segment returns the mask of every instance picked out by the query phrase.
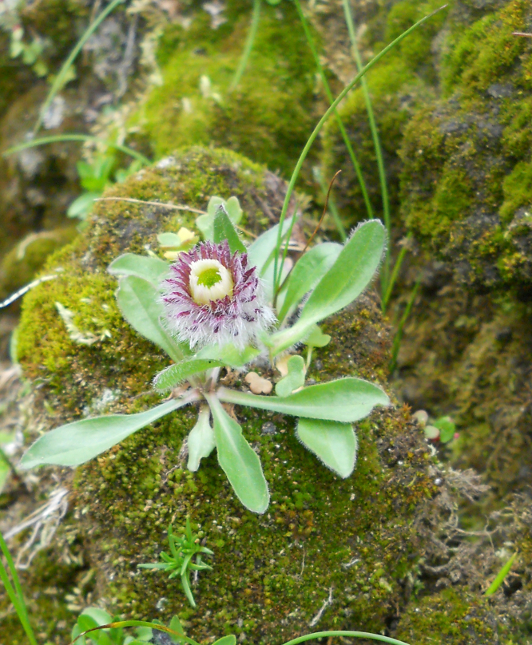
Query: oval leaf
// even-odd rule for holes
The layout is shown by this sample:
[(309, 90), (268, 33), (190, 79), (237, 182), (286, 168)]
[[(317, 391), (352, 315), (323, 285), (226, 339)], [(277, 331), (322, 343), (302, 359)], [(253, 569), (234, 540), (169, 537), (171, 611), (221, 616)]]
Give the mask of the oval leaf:
[(294, 309), (305, 294), (312, 290), (324, 275), (332, 266), (342, 250), (342, 245), (334, 243), (323, 243), (312, 248), (299, 259), (294, 267), (287, 280), (286, 285), (281, 292), (285, 294), (279, 313), (279, 320), (282, 321)]
[(300, 418), (298, 424), (296, 433), (301, 443), (317, 456), (325, 465), (343, 478), (348, 477), (353, 472), (356, 461), (358, 442), (354, 431), (351, 425), (337, 422), (312, 419)]
[(303, 386), (305, 382), (306, 368), (304, 359), (298, 355), (294, 355), (289, 358), (287, 364), (288, 374), (276, 384), (275, 389), (277, 396), (284, 397), (288, 396), (295, 390)]
[(301, 313), (300, 321), (316, 323), (344, 308), (356, 299), (368, 285), (376, 272), (381, 262), (386, 242), (386, 229), (379, 220), (371, 220), (359, 226), (344, 247), (331, 268), (322, 278), (306, 303)]
[(43, 435), (24, 454), (20, 463), (21, 467), (27, 469), (46, 464), (74, 467), (86, 462), (104, 452), (138, 430), (157, 420), (163, 416), (197, 399), (197, 395), (190, 395), (182, 399), (171, 400), (145, 412), (129, 415), (112, 415), (80, 420), (57, 428)]
[(274, 356), (305, 338), (314, 324), (344, 308), (356, 299), (368, 285), (378, 268), (384, 251), (386, 239), (386, 229), (379, 220), (371, 220), (358, 227), (337, 258), (333, 265), (320, 281), (304, 306), (299, 319), (294, 326), (278, 332), (265, 341), (271, 349)]
[(194, 427), (188, 435), (188, 462), (187, 466), (189, 470), (194, 472), (198, 470), (202, 458), (208, 457), (216, 445), (214, 432), (210, 422), (210, 409), (205, 405), (200, 411), (197, 421)]
[(153, 286), (158, 287), (169, 271), (169, 265), (164, 261), (156, 257), (148, 256), (143, 256), (131, 253), (127, 253), (120, 256), (111, 263), (107, 269), (110, 274), (118, 276), (126, 276), (131, 275), (139, 277), (149, 281)]
[(372, 383), (351, 377), (307, 387), (286, 397), (269, 396), (260, 396), (238, 391), (223, 387), (218, 390), (220, 400), (234, 404), (288, 414), (293, 416), (336, 421), (347, 423), (353, 422), (366, 417), (376, 405), (388, 406), (390, 402), (388, 397), (382, 389)]
[(264, 513), (269, 506), (269, 495), (267, 483), (264, 476), (259, 458), (242, 434), (242, 428), (225, 411), (216, 396), (206, 394), (214, 420), (214, 429), (218, 460), (238, 498), (247, 509), (256, 513)]
[(164, 311), (159, 292), (153, 284), (145, 279), (132, 275), (121, 278), (116, 296), (119, 307), (125, 319), (137, 332), (163, 349), (174, 361), (178, 362), (182, 360), (186, 350), (184, 345), (179, 345), (163, 327), (161, 321), (164, 317)]

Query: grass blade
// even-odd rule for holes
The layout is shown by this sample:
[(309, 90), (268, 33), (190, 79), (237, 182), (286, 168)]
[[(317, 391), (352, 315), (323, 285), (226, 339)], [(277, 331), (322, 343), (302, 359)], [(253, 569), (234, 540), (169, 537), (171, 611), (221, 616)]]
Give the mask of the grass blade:
[(6, 543), (0, 532), (0, 547), (6, 559), (9, 570), (13, 581), (13, 586), (9, 580), (7, 569), (0, 558), (0, 578), (2, 581), (10, 599), (14, 606), (19, 619), (29, 640), (32, 645), (37, 645), (37, 641), (30, 623), (17, 571)]
[[(281, 242), (281, 232), (288, 209), (291, 197), (293, 192), (303, 164), (314, 142), (324, 125), (343, 99), (360, 81), (369, 70), (376, 65), (378, 61), (394, 48), (405, 38), (437, 13), (448, 6), (444, 4), (442, 7), (424, 17), (418, 21), (388, 45), (368, 63), (364, 67), (346, 87), (340, 93), (321, 118), (315, 127), (301, 153), (291, 177), (287, 190), (280, 216), (277, 248), (280, 248)], [(280, 277), (278, 269), (278, 258), (275, 254), (274, 283), (277, 291)]]
[[(335, 110), (334, 114), (341, 134), (359, 182), (364, 201), (367, 211), (368, 216), (371, 220), (374, 216), (365, 181), (361, 168), (342, 121), (339, 115)], [(295, 0), (295, 4), (303, 27), (308, 44), (314, 58), (328, 101), (333, 104), (334, 99), (316, 48), (306, 19), (302, 10), (299, 0)], [(346, 239), (345, 231), (339, 218), (335, 217), (335, 222), (342, 240)]]
[(83, 47), (88, 40), (103, 21), (119, 4), (125, 0), (113, 0), (88, 27), (64, 63), (54, 80), (51, 88), (40, 110), (38, 118), (33, 130), (34, 136), (38, 131), (42, 124), (44, 116), (58, 92), (62, 89), (70, 68)]
[(124, 153), (140, 161), (147, 166), (153, 163), (146, 157), (133, 149), (123, 145), (103, 141), (97, 137), (93, 136), (74, 133), (70, 134), (65, 134), (48, 136), (37, 139), (10, 147), (1, 154), (6, 157), (17, 152), (30, 148), (42, 145), (72, 141), (99, 143)]
[[(391, 233), (390, 208), (387, 183), (381, 144), (373, 110), (371, 99), (366, 78), (361, 78), (361, 88), (363, 93), (376, 156), (382, 197), (384, 220), (389, 240)], [(359, 72), (363, 69), (363, 63), (358, 49), (354, 23), (349, 2), (349, 0), (342, 0), (345, 16), (354, 56), (357, 68)], [(386, 253), (382, 275), (382, 289), (384, 294), (387, 287), (390, 268), (390, 252), (388, 247)]]

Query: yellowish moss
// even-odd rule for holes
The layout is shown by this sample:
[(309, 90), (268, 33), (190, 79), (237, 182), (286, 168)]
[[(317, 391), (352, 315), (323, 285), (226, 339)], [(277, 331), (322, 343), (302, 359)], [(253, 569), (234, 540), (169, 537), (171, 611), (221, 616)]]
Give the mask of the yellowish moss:
[(315, 121), (313, 112), (315, 67), (295, 10), (289, 3), (282, 3), (274, 8), (265, 3), (262, 7), (256, 39), (244, 74), (238, 86), (230, 91), (232, 80), (239, 64), (251, 18), (248, 7), (238, 2), (229, 2), (224, 16), (228, 21), (213, 31), (210, 17), (205, 11), (195, 13), (191, 24), (186, 29), (177, 25), (170, 26), (163, 35), (159, 52), (163, 83), (152, 89), (145, 102), (132, 120), (148, 138), (157, 157), (168, 153), (178, 147), (196, 144), (225, 146), (287, 174), (291, 172)]

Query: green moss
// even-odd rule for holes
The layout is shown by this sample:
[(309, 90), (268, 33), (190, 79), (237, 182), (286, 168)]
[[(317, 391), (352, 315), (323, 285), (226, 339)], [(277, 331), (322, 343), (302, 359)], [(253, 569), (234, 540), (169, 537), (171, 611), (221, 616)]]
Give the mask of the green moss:
[(0, 298), (5, 297), (31, 281), (34, 277), (37, 271), (41, 269), (47, 257), (54, 251), (73, 239), (77, 232), (74, 227), (40, 233), (32, 234), (20, 243), (4, 257), (0, 266)]
[(169, 28), (162, 40), (159, 56), (162, 66), (163, 85), (153, 88), (140, 111), (133, 119), (147, 136), (157, 156), (164, 155), (178, 147), (196, 144), (225, 146), (238, 151), (285, 173), (290, 173), (313, 126), (314, 65), (294, 8), (288, 2), (275, 7), (263, 6), (257, 36), (246, 71), (238, 87), (231, 94), (228, 89), (238, 65), (250, 22), (250, 15), (239, 2), (228, 4), (228, 22), (214, 31), (210, 25), (210, 18), (206, 12), (194, 16), (191, 26), (186, 29), (173, 25)]
[[(400, 163), (397, 153), (397, 142), (401, 139), (403, 131), (417, 105), (427, 98), (428, 89), (402, 61), (395, 59), (372, 72), (368, 79), (369, 89), (382, 147), (392, 209), (396, 210), (398, 203), (398, 172)], [(327, 181), (341, 168), (342, 173), (335, 182), (334, 196), (339, 207), (350, 221), (362, 219), (368, 215), (359, 182), (346, 148), (336, 120), (331, 118), (324, 131), (323, 137), (322, 174)], [(376, 155), (368, 120), (365, 99), (361, 89), (357, 89), (346, 100), (338, 112), (361, 167), (372, 206), (378, 214), (382, 211), (382, 197)]]
[(504, 201), (500, 208), (501, 217), (504, 223), (509, 223), (517, 210), (523, 206), (532, 207), (532, 161), (523, 161), (516, 164), (511, 171), (505, 178), (503, 183), (504, 197)]
[(418, 113), (407, 126), (401, 154), (404, 164), (401, 180), (402, 192), (401, 210), (406, 225), (430, 251), (451, 264), (463, 282), (477, 289), (512, 289), (517, 295), (526, 297), (532, 286), (532, 271), (527, 258), (531, 235), (522, 215), (531, 203), (530, 143), (532, 135), (530, 116), (531, 87), (528, 70), (532, 49), (527, 40), (513, 36), (514, 31), (527, 31), (532, 16), (529, 3), (513, 0), (500, 11), (488, 13), (466, 30), (455, 28), (442, 69), (449, 97), (438, 101)]
[[(450, 43), (450, 52), (446, 58), (443, 74), (444, 88), (448, 94), (458, 86), (467, 93), (472, 95), (486, 90), (496, 83), (505, 83), (521, 62), (528, 48), (526, 39), (514, 36), (513, 32), (522, 30), (529, 14), (530, 6), (527, 0), (514, 0), (499, 12), (486, 15), (465, 31), (460, 30)], [(525, 82), (523, 88), (531, 89), (530, 83)]]
[(449, 588), (434, 596), (428, 596), (411, 605), (401, 619), (396, 635), (398, 639), (422, 645), (430, 645), (436, 639), (441, 639), (450, 645), (483, 645), (489, 642), (498, 642), (497, 631), (497, 625), (488, 601), (463, 589), (455, 589)]
[[(88, 534), (83, 546), (90, 565), (97, 570), (94, 600), (130, 618), (162, 618), (179, 613), (192, 637), (207, 641), (226, 633), (237, 633), (244, 642), (277, 643), (306, 630), (332, 591), (334, 602), (323, 615), (328, 627), (344, 627), (354, 622), (362, 628), (382, 630), (402, 595), (402, 580), (415, 568), (420, 538), (413, 519), (437, 492), (429, 472), (430, 459), (422, 434), (409, 423), (409, 410), (380, 410), (357, 426), (360, 443), (359, 462), (354, 476), (340, 481), (296, 440), (293, 419), (238, 407), (235, 411), (248, 439), (259, 453), (273, 500), (266, 514), (259, 516), (243, 510), (212, 454), (197, 474), (186, 471), (183, 441), (195, 421), (195, 410), (189, 407), (161, 420), (76, 471), (74, 518)], [(157, 231), (194, 226), (194, 218), (154, 206), (117, 202), (100, 202), (90, 229), (70, 247), (53, 257), (46, 271), (61, 265), (64, 276), (39, 286), (25, 301), (20, 330), (20, 359), (27, 374), (43, 378), (36, 409), (53, 408), (53, 418), (45, 416), (47, 427), (79, 417), (82, 412), (136, 412), (159, 399), (146, 385), (168, 359), (121, 321), (113, 300), (115, 281), (104, 272), (110, 260), (125, 251), (143, 252), (147, 244), (154, 248)], [(244, 228), (258, 233), (260, 220), (279, 213), (286, 187), (277, 177), (234, 153), (194, 148), (111, 189), (108, 195), (167, 201), (204, 209), (211, 194), (237, 195), (247, 218)], [(352, 310), (329, 322), (324, 331), (334, 332), (332, 344), (317, 352), (311, 377), (318, 381), (353, 373), (372, 380), (384, 378), (389, 357), (389, 344), (376, 301), (366, 297)], [(207, 545), (214, 549), (213, 571), (201, 574), (194, 590), (199, 609), (190, 608), (177, 582), (160, 575), (136, 569), (138, 563), (155, 561), (166, 544), (166, 526), (183, 527), (187, 515), (203, 532)], [(77, 344), (54, 309), (56, 301), (75, 312), (74, 323), (97, 334), (104, 328), (112, 337), (87, 346)], [(274, 423), (275, 435), (264, 432), (265, 423)], [(266, 213), (256, 204), (268, 204)]]

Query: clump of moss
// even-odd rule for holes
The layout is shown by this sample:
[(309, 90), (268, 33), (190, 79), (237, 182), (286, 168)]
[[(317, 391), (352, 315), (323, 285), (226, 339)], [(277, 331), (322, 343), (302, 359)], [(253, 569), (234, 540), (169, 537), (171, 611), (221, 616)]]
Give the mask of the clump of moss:
[(463, 589), (456, 589), (449, 588), (434, 596), (426, 596), (419, 601), (412, 603), (401, 619), (397, 631), (397, 638), (409, 642), (413, 642), (420, 645), (428, 645), (440, 638), (451, 645), (481, 645), (498, 642), (497, 627), (497, 622), (487, 600)]
[(42, 267), (46, 259), (50, 254), (70, 241), (77, 235), (76, 227), (71, 227), (42, 233), (31, 234), (10, 251), (3, 259), (0, 265), (0, 299), (15, 291), (32, 280), (36, 274)]
[(170, 25), (162, 36), (158, 52), (163, 84), (153, 88), (132, 121), (148, 139), (157, 157), (180, 147), (194, 144), (207, 145), (212, 144), (230, 148), (287, 174), (291, 172), (314, 123), (314, 84), (315, 66), (295, 10), (288, 2), (274, 7), (263, 5), (256, 39), (244, 74), (238, 86), (231, 91), (230, 85), (239, 64), (251, 18), (250, 12), (237, 3), (228, 3), (224, 17), (227, 21), (216, 29), (212, 29), (210, 16), (205, 12), (195, 12), (188, 28), (177, 25)]
[(448, 53), (443, 60), (442, 73), (447, 98), (438, 101), (415, 116), (407, 127), (401, 153), (404, 166), (401, 179), (402, 191), (402, 214), (407, 227), (434, 254), (453, 265), (460, 280), (477, 289), (512, 289), (520, 296), (527, 297), (532, 288), (530, 263), (526, 254), (531, 242), (526, 213), (530, 207), (530, 141), (532, 130), (528, 117), (532, 86), (530, 72), (532, 48), (527, 39), (512, 35), (516, 31), (529, 31), (532, 15), (528, 1), (512, 0), (499, 11), (484, 16), (465, 31), (455, 30), (447, 45)]
[[(435, 494), (430, 457), (421, 432), (409, 420), (409, 410), (380, 410), (357, 425), (360, 443), (358, 467), (352, 477), (341, 481), (321, 465), (295, 438), (292, 418), (240, 408), (234, 411), (259, 454), (273, 495), (271, 506), (262, 517), (245, 511), (236, 498), (212, 455), (196, 474), (185, 470), (183, 439), (194, 423), (194, 410), (184, 409), (146, 429), (76, 471), (74, 518), (86, 535), (83, 551), (96, 573), (95, 600), (130, 618), (167, 618), (178, 612), (193, 637), (204, 640), (235, 632), (242, 641), (278, 642), (305, 631), (324, 606), (323, 620), (332, 628), (353, 624), (375, 631), (383, 629), (402, 595), (402, 581), (415, 570), (420, 537), (413, 521)], [(155, 234), (184, 225), (194, 227), (194, 217), (151, 205), (100, 201), (89, 230), (70, 247), (58, 253), (45, 269), (64, 268), (56, 280), (40, 285), (25, 301), (19, 336), (19, 358), (28, 376), (43, 378), (35, 409), (44, 404), (55, 413), (45, 426), (78, 418), (82, 412), (136, 412), (157, 400), (146, 384), (169, 360), (122, 321), (112, 297), (117, 282), (105, 272), (110, 261), (124, 251), (143, 252), (147, 245), (155, 248)], [(275, 176), (232, 152), (195, 148), (177, 155), (109, 190), (108, 196), (167, 201), (204, 209), (211, 195), (237, 196), (247, 217), (244, 228), (257, 232), (280, 211), (286, 185)], [(328, 322), (324, 330), (334, 335), (330, 346), (317, 352), (311, 375), (316, 381), (352, 374), (383, 381), (389, 354), (389, 341), (376, 304), (371, 298), (363, 298), (356, 308)], [(187, 516), (215, 552), (212, 571), (201, 575), (194, 592), (199, 608), (193, 611), (174, 581), (136, 569), (138, 563), (154, 561), (165, 545), (166, 526), (182, 527)], [(54, 309), (56, 300), (76, 314), (73, 323), (96, 334), (102, 324), (112, 337), (88, 346), (76, 344)]]

